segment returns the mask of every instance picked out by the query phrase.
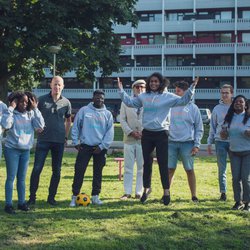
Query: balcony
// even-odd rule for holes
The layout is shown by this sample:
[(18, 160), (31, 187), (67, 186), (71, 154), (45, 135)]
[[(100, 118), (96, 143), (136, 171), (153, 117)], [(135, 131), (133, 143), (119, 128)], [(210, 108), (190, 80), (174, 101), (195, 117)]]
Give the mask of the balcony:
[[(124, 67), (123, 72), (119, 73), (113, 73), (111, 77), (130, 77), (132, 80), (135, 77), (144, 77), (144, 78), (148, 76), (154, 72), (159, 72), (163, 74), (168, 77), (176, 77), (176, 75), (183, 77), (192, 77), (194, 69), (195, 75), (207, 77), (222, 77), (220, 76), (229, 77), (234, 77), (234, 66), (178, 66), (169, 66), (164, 69), (160, 66), (157, 67)], [(250, 77), (250, 66), (238, 66), (236, 74), (239, 77)], [(96, 74), (97, 78), (101, 77), (101, 73), (99, 70)]]
[[(112, 77), (127, 77), (133, 79), (136, 77), (146, 77), (155, 72), (159, 72), (169, 77), (174, 77), (177, 75), (183, 77), (192, 77), (193, 73), (193, 70), (195, 70), (195, 75), (198, 75), (206, 77), (214, 77), (218, 76), (233, 77), (234, 75), (234, 66), (176, 66), (169, 66), (164, 69), (160, 66), (155, 67), (151, 66), (147, 67), (124, 67), (122, 72), (113, 72)], [(237, 71), (236, 75), (239, 77), (250, 77), (250, 66), (237, 66)], [(75, 78), (76, 76), (75, 71), (70, 72), (62, 76), (65, 78), (69, 77), (70, 78)], [(100, 78), (102, 75), (102, 71), (98, 70), (94, 73), (96, 78)], [(52, 78), (52, 74), (51, 74), (50, 70), (46, 70), (45, 78)]]
[[(169, 44), (165, 45), (161, 44), (134, 45), (125, 45), (121, 47), (123, 51), (122, 55), (132, 56), (143, 55), (161, 55), (163, 50), (164, 55), (174, 55), (193, 54), (194, 51), (197, 54), (234, 54), (234, 49), (235, 43), (195, 43), (193, 44)], [(248, 53), (250, 50), (250, 43), (237, 43), (237, 53)]]
[[(234, 8), (235, 5), (233, 0), (212, 0), (208, 1), (200, 0), (196, 0), (196, 8), (198, 9), (225, 8)], [(194, 0), (178, 0), (178, 2), (175, 0), (164, 0), (165, 10), (178, 10), (193, 9), (194, 5)], [(139, 0), (136, 5), (136, 10), (139, 11), (150, 11), (161, 10), (162, 8), (162, 0), (147, 1)], [(249, 7), (249, 0), (237, 0), (238, 2), (238, 7)]]
[[(205, 32), (214, 31), (234, 31), (235, 27), (235, 22), (233, 19), (223, 20), (213, 20), (215, 19), (207, 20), (200, 20), (196, 19), (198, 20), (192, 20), (172, 21), (166, 21), (165, 24), (164, 31), (168, 33), (171, 32), (175, 33), (176, 32), (191, 32), (194, 30), (193, 28), (195, 24), (195, 30), (196, 32), (207, 31)], [(250, 19), (238, 19), (237, 25), (237, 29), (240, 30), (249, 30), (250, 28)]]
[[(63, 91), (63, 95), (68, 98), (71, 99), (87, 99), (91, 100), (93, 95), (93, 89), (64, 89)], [(220, 89), (196, 89), (195, 95), (195, 99), (217, 99), (217, 101), (220, 97)], [(117, 89), (105, 89), (105, 98), (108, 99), (120, 99)], [(45, 94), (49, 93), (50, 89), (33, 89), (33, 93), (38, 97)], [(250, 99), (250, 89), (237, 89), (236, 94), (241, 94), (245, 96), (249, 99)], [(131, 89), (125, 89), (125, 90), (130, 96), (131, 92)], [(168, 91), (172, 92), (175, 90), (171, 89)]]

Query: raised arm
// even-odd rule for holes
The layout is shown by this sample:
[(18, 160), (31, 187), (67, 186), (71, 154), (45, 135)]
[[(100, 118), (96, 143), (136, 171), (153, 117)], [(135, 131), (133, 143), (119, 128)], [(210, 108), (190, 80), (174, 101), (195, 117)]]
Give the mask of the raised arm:
[(120, 80), (119, 76), (117, 79), (118, 85), (119, 94), (121, 98), (121, 99), (124, 103), (126, 106), (131, 107), (139, 108), (142, 107), (142, 103), (139, 97), (139, 96), (134, 97), (130, 96), (124, 91), (122, 83)]
[(180, 97), (176, 95), (172, 94), (174, 98), (172, 99), (173, 101), (171, 104), (172, 107), (179, 106), (184, 106), (190, 102), (194, 95), (195, 90), (195, 86), (197, 85), (199, 78), (200, 77), (197, 77), (187, 91), (186, 90), (184, 95)]

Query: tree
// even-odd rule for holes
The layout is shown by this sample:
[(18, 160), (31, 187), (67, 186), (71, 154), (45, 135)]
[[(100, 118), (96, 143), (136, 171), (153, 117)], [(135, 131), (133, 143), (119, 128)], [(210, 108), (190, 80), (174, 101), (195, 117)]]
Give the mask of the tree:
[(5, 100), (7, 96), (8, 86), (8, 82), (12, 79), (11, 87), (16, 88), (20, 81), (25, 81), (29, 79), (32, 71), (34, 80), (40, 80), (44, 74), (42, 69), (52, 61), (52, 55), (47, 48), (53, 45), (59, 45), (62, 47), (57, 58), (57, 73), (61, 74), (74, 68), (80, 78), (85, 77), (93, 78), (94, 71), (99, 67), (102, 68), (104, 75), (108, 75), (115, 71), (119, 71), (120, 67), (119, 58), (120, 49), (119, 40), (113, 33), (113, 24), (125, 24), (130, 21), (134, 27), (137, 22), (137, 17), (134, 13), (134, 6), (137, 0), (28, 0), (0, 0), (0, 98)]

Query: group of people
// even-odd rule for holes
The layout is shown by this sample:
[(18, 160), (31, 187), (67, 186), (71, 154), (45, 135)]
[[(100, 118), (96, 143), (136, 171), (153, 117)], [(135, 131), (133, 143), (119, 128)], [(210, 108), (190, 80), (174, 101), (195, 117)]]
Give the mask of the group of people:
[[(133, 170), (135, 161), (137, 162), (137, 172), (135, 198), (139, 198), (142, 203), (146, 202), (151, 192), (151, 182), (153, 158), (153, 154), (154, 148), (159, 167), (163, 192), (161, 200), (165, 206), (170, 203), (170, 188), (177, 165), (177, 161), (181, 160), (184, 168), (187, 174), (188, 182), (191, 193), (191, 201), (198, 202), (196, 191), (196, 179), (194, 169), (194, 158), (199, 150), (204, 130), (201, 115), (198, 108), (192, 101), (194, 89), (198, 82), (197, 78), (190, 87), (188, 83), (184, 81), (179, 81), (174, 84), (175, 88), (175, 95), (168, 92), (167, 89), (169, 82), (158, 73), (153, 73), (146, 81), (142, 80), (138, 80), (132, 84), (132, 96), (127, 95), (123, 88), (122, 83), (118, 80), (118, 86), (121, 98), (123, 102), (121, 106), (121, 125), (124, 132), (124, 194), (120, 200), (126, 200), (132, 197)], [(231, 209), (250, 211), (250, 122), (249, 118), (250, 114), (249, 104), (245, 96), (239, 95), (233, 98), (233, 87), (227, 83), (221, 87), (221, 96), (220, 103), (213, 109), (210, 125), (209, 137), (207, 141), (208, 145), (208, 153), (212, 155), (212, 144), (215, 143), (218, 168), (220, 195), (219, 200), (226, 201), (227, 197), (226, 192), (226, 177), (227, 155), (229, 155), (230, 159), (233, 181), (233, 188), (235, 204)]]
[[(135, 81), (132, 85), (132, 94), (128, 95), (123, 89), (122, 83), (118, 77), (118, 89), (122, 101), (120, 114), (121, 124), (124, 134), (124, 194), (121, 199), (126, 200), (132, 197), (133, 174), (135, 160), (137, 165), (135, 197), (143, 203), (147, 201), (152, 190), (151, 185), (153, 158), (154, 149), (159, 167), (163, 194), (160, 202), (167, 206), (170, 202), (170, 186), (172, 182), (178, 159), (182, 161), (187, 176), (193, 202), (198, 202), (196, 191), (196, 179), (194, 169), (194, 158), (199, 150), (203, 133), (203, 125), (199, 109), (193, 102), (195, 87), (199, 81), (197, 77), (190, 87), (186, 81), (175, 82), (175, 94), (166, 91), (170, 82), (159, 73), (153, 73), (146, 81), (142, 79)], [(5, 186), (5, 213), (14, 214), (15, 210), (12, 200), (14, 179), (17, 178), (18, 203), (17, 208), (23, 211), (28, 211), (31, 205), (35, 205), (37, 198), (36, 194), (39, 186), (39, 178), (50, 150), (52, 159), (52, 173), (47, 201), (52, 206), (58, 205), (55, 198), (59, 184), (63, 154), (71, 126), (71, 105), (69, 100), (61, 95), (64, 87), (63, 77), (54, 76), (50, 85), (51, 89), (50, 93), (40, 97), (39, 100), (30, 92), (15, 91), (8, 97), (9, 107), (0, 101), (0, 108), (1, 126), (6, 132), (4, 152), (7, 174)], [(221, 103), (215, 107), (212, 114), (208, 144), (208, 153), (212, 153), (211, 145), (215, 141), (220, 183), (221, 200), (226, 201), (226, 171), (227, 153), (230, 157), (235, 204), (232, 209), (240, 209), (250, 211), (250, 113), (247, 99), (243, 96), (236, 96), (232, 101), (233, 91), (231, 85), (224, 85), (221, 90)], [(96, 89), (93, 93), (92, 102), (80, 109), (75, 117), (71, 133), (72, 143), (77, 150), (70, 207), (76, 206), (76, 200), (82, 186), (86, 169), (91, 158), (93, 159), (92, 203), (98, 205), (103, 203), (99, 196), (101, 191), (102, 171), (106, 163), (106, 153), (114, 138), (113, 118), (112, 114), (105, 106), (105, 92)], [(30, 179), (30, 190), (29, 200), (25, 202), (25, 183), (27, 168), (29, 164), (29, 156), (34, 140), (34, 132), (38, 133), (35, 152), (35, 160)]]
[[(39, 100), (30, 92), (15, 91), (8, 96), (9, 108), (1, 102), (0, 105), (1, 129), (5, 130), (6, 134), (4, 150), (4, 155), (6, 163), (5, 202), (5, 212), (11, 214), (15, 214), (15, 210), (12, 199), (14, 182), (17, 178), (17, 188), (18, 200), (17, 209), (24, 211), (29, 211), (31, 205), (35, 205), (37, 198), (36, 194), (39, 186), (40, 175), (44, 166), (48, 153), (51, 152), (51, 158), (52, 174), (49, 187), (47, 202), (53, 206), (57, 205), (55, 198), (60, 180), (61, 168), (65, 144), (67, 143), (69, 133), (71, 126), (71, 104), (69, 100), (61, 95), (64, 87), (64, 83), (63, 78), (59, 76), (54, 76), (50, 84), (50, 93), (40, 97)], [(80, 193), (85, 171), (92, 155), (94, 160), (93, 175), (92, 203), (100, 205), (103, 202), (99, 199), (99, 195), (101, 188), (102, 172), (106, 159), (106, 153), (113, 139), (114, 134), (112, 113), (106, 109), (104, 102), (104, 91), (98, 90), (93, 93), (93, 102), (80, 110), (74, 120), (74, 124), (72, 130), (72, 140), (75, 147), (78, 151), (72, 188), (73, 198), (74, 202), (76, 195)], [(30, 178), (30, 191), (29, 200), (25, 202), (25, 182), (27, 169), (29, 164), (30, 152), (34, 142), (34, 132), (37, 132), (37, 138), (34, 164)]]

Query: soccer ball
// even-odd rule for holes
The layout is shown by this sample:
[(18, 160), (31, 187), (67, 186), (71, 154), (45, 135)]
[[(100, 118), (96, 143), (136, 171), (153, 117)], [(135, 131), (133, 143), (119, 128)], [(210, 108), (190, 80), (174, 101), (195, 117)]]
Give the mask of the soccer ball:
[(87, 207), (90, 203), (90, 199), (88, 195), (84, 193), (79, 193), (81, 194), (78, 194), (76, 199), (76, 203), (78, 206), (82, 206)]

